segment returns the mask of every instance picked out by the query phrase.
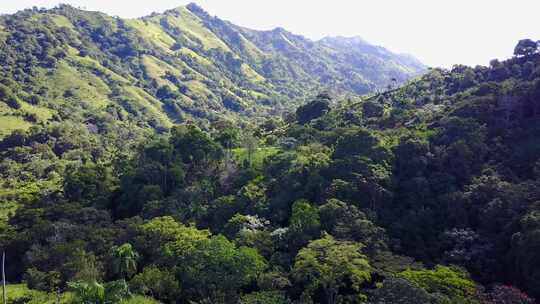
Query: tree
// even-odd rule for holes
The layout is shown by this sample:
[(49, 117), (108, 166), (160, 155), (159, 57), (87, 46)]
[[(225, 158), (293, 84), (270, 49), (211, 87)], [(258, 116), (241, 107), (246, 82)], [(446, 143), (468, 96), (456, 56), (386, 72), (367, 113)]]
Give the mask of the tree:
[(144, 295), (148, 295), (154, 298), (167, 303), (174, 303), (175, 300), (180, 293), (180, 284), (176, 279), (172, 270), (164, 269), (162, 270), (155, 266), (150, 266), (145, 268), (142, 272), (133, 277), (129, 284), (133, 291)]
[(102, 266), (99, 262), (94, 254), (85, 252), (86, 251), (78, 249), (74, 256), (63, 267), (69, 270), (73, 274), (69, 280), (86, 282), (99, 281), (102, 277)]
[(243, 142), (243, 146), (246, 151), (247, 155), (247, 161), (251, 166), (253, 163), (253, 158), (255, 154), (257, 151), (257, 147), (258, 141), (256, 137), (251, 134), (246, 134), (248, 135), (245, 135), (242, 141)]
[(160, 100), (171, 99), (175, 99), (179, 97), (179, 94), (171, 89), (171, 87), (167, 85), (164, 85), (159, 88), (156, 93), (156, 98), (157, 96)]
[(363, 251), (371, 256), (371, 255), (380, 250), (386, 248), (385, 238), (386, 238), (384, 229), (371, 222), (363, 212), (359, 211), (357, 207), (346, 203), (336, 199), (329, 199), (326, 204), (319, 207), (319, 211), (321, 219), (321, 225), (324, 231), (329, 232), (336, 238), (357, 241), (367, 246)]
[(353, 130), (348, 130), (338, 139), (333, 156), (336, 159), (353, 159), (358, 156), (362, 157), (366, 157), (374, 161), (379, 162), (386, 161), (391, 156), (390, 151), (386, 150), (381, 144), (378, 138), (370, 131), (366, 129), (351, 129)]
[(2, 251), (2, 263), (1, 267), (2, 275), (2, 281), (3, 299), (3, 304), (5, 304), (7, 303), (6, 292), (6, 285), (5, 280), (6, 282), (5, 275), (5, 251)]
[(368, 100), (363, 103), (362, 104), (362, 113), (365, 118), (381, 117), (384, 113), (384, 106), (379, 103), (375, 101), (372, 101)]
[(317, 208), (312, 206), (308, 201), (304, 200), (298, 200), (293, 204), (292, 209), (292, 213), (289, 227), (293, 230), (304, 233), (310, 234), (312, 235), (318, 233), (320, 226), (320, 221), (318, 212)]
[(266, 263), (263, 257), (259, 255), (255, 249), (244, 247), (239, 247), (222, 236), (215, 236), (197, 243), (194, 249), (175, 253), (183, 257), (187, 261), (180, 265), (182, 281), (193, 296), (203, 298), (207, 297), (216, 302), (230, 302), (235, 299), (239, 288), (255, 280), (260, 273), (266, 268)]
[(470, 279), (467, 272), (456, 268), (451, 268), (446, 266), (438, 265), (432, 270), (406, 270), (398, 275), (422, 288), (431, 294), (440, 294), (448, 298), (448, 304), (468, 304), (479, 303), (476, 298), (477, 290), (476, 284)]
[(318, 95), (314, 100), (298, 108), (296, 112), (296, 117), (299, 124), (306, 124), (312, 120), (320, 117), (329, 111), (331, 98), (328, 94), (323, 93)]
[(331, 235), (326, 234), (323, 238), (310, 242), (307, 247), (301, 249), (296, 257), (292, 273), (295, 280), (305, 284), (308, 293), (313, 294), (318, 288), (322, 289), (326, 297), (326, 304), (335, 304), (340, 287), (345, 287), (349, 281), (354, 290), (358, 291), (361, 284), (371, 279), (370, 272), (371, 268), (367, 259), (360, 251), (363, 245), (358, 243), (339, 241), (335, 240)]
[(139, 255), (133, 248), (131, 244), (127, 243), (120, 246), (114, 246), (112, 249), (113, 264), (113, 268), (114, 272), (120, 276), (124, 281), (131, 276), (137, 271), (137, 262)]
[(491, 288), (490, 293), (487, 293), (486, 298), (485, 304), (533, 304), (536, 302), (518, 289), (514, 287), (505, 285), (496, 285)]
[(383, 282), (382, 286), (374, 291), (369, 298), (368, 304), (391, 304), (389, 303), (398, 304), (433, 304), (433, 299), (428, 292), (423, 289), (404, 279), (400, 278), (388, 278)]
[(75, 296), (79, 303), (84, 304), (88, 304), (92, 303), (99, 304), (105, 304), (105, 287), (94, 280), (93, 282), (70, 282), (68, 285), (71, 290), (75, 293)]
[(540, 297), (540, 285), (538, 284), (540, 276), (540, 266), (538, 262), (540, 259), (540, 206), (536, 206), (519, 219), (520, 231), (512, 235), (512, 255), (514, 259), (515, 270), (523, 280), (524, 285), (526, 288), (525, 290), (535, 297)]
[(127, 285), (123, 282), (119, 281), (115, 281), (102, 284), (95, 281), (90, 282), (69, 282), (68, 287), (74, 292), (75, 296), (74, 303), (81, 304), (114, 304), (119, 303), (124, 299), (129, 297), (129, 293), (127, 289)]
[(40, 290), (49, 292), (53, 292), (57, 290), (57, 289), (61, 284), (61, 280), (59, 271), (52, 271), (44, 272), (39, 270), (35, 268), (30, 268), (26, 270), (23, 278), (26, 282), (28, 287), (32, 289)]
[(229, 152), (233, 148), (237, 146), (239, 141), (240, 135), (238, 129), (233, 127), (226, 127), (221, 130), (220, 130), (215, 138), (215, 140), (221, 144), (221, 146)]
[(217, 159), (222, 156), (222, 150), (219, 144), (215, 142), (204, 132), (194, 125), (183, 125), (174, 127), (171, 131), (171, 136), (170, 140), (175, 150), (182, 158), (185, 163), (199, 163), (210, 160)]
[(135, 240), (137, 247), (143, 254), (147, 258), (157, 263), (162, 263), (166, 266), (173, 266), (169, 260), (170, 256), (178, 256), (183, 253), (191, 251), (195, 246), (199, 242), (210, 237), (210, 232), (206, 230), (199, 230), (193, 227), (186, 226), (178, 222), (170, 216), (159, 217), (154, 218), (146, 222), (138, 228), (138, 234)]
[(104, 165), (97, 165), (92, 163), (88, 163), (75, 168), (68, 168), (64, 181), (64, 192), (67, 198), (73, 201), (93, 202), (94, 203), (105, 202), (115, 186), (112, 175), (111, 168)]
[(538, 48), (538, 43), (530, 39), (522, 39), (521, 41), (520, 39), (514, 50), (514, 55), (517, 56), (529, 56), (537, 52)]
[(239, 304), (287, 304), (291, 303), (289, 299), (285, 296), (283, 292), (275, 291), (259, 291), (261, 292), (256, 292), (245, 295), (240, 298)]
[(177, 222), (171, 217), (162, 217), (153, 219), (142, 225), (137, 242), (153, 259), (165, 267), (177, 269), (177, 280), (182, 282), (182, 289), (183, 297), (191, 299), (203, 299), (208, 297), (213, 301), (219, 301), (225, 299), (235, 299), (239, 288), (253, 281), (266, 268), (266, 262), (255, 249), (244, 247), (239, 247), (222, 236), (215, 236), (211, 237), (208, 231), (185, 226)]
[(22, 107), (22, 105), (18, 98), (13, 95), (8, 97), (5, 100), (6, 104), (10, 107), (16, 110), (21, 109)]
[(305, 245), (308, 241), (319, 236), (320, 234), (320, 219), (318, 209), (305, 200), (297, 200), (292, 207), (292, 214), (290, 219), (289, 230), (291, 234), (291, 238), (290, 242), (294, 251)]

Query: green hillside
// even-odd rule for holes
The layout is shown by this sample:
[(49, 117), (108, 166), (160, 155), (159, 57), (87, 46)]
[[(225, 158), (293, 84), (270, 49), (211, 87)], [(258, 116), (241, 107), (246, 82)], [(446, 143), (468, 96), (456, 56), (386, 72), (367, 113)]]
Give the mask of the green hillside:
[(50, 10), (28, 10), (0, 17), (0, 247), (6, 254), (7, 303), (120, 304), (124, 303), (241, 304), (535, 304), (540, 295), (540, 41), (520, 40), (511, 59), (492, 61), (488, 67), (455, 65), (452, 69), (428, 69), (409, 55), (394, 54), (359, 38), (329, 37), (314, 42), (280, 28), (270, 31), (253, 31), (210, 16), (194, 4), (130, 21), (63, 5)]
[[(329, 88), (341, 93), (366, 93), (385, 87), (394, 78), (401, 82), (419, 74), (424, 70), (423, 66), (400, 61), (399, 56), (386, 51), (385, 56), (371, 50), (358, 50), (363, 63), (349, 64), (351, 59), (341, 49), (293, 35), (282, 30), (266, 32), (251, 31), (207, 15), (201, 8), (193, 5), (142, 18), (125, 20), (111, 17), (101, 13), (84, 11), (65, 5), (49, 10), (28, 10), (0, 17), (0, 43), (3, 51), (0, 55), (1, 114), (0, 137), (15, 129), (26, 130), (33, 125), (66, 120), (88, 119), (88, 113), (119, 113), (142, 127), (162, 131), (168, 129), (172, 124), (195, 120), (203, 124), (225, 117), (232, 119), (263, 117), (269, 113), (275, 114), (292, 109), (313, 91)], [(282, 45), (284, 41), (294, 50), (288, 50)]]
[[(338, 101), (324, 92), (283, 119), (274, 116), (253, 127), (238, 128), (233, 121), (219, 120), (205, 132), (193, 123), (178, 124), (163, 134), (156, 134), (143, 126), (145, 122), (128, 120), (120, 110), (115, 117), (96, 114), (111, 101), (81, 106), (94, 120), (79, 123), (63, 121), (12, 133), (0, 142), (3, 205), (0, 226), (0, 244), (8, 254), (7, 274), (10, 282), (25, 282), (7, 286), (12, 297), (41, 302), (55, 298), (73, 303), (153, 303), (151, 297), (165, 303), (279, 303), (376, 304), (391, 303), (439, 304), (532, 303), (540, 297), (538, 285), (540, 173), (540, 53), (537, 42), (521, 41), (512, 60), (492, 62), (490, 67), (455, 66), (452, 70), (434, 69), (397, 89)], [(79, 74), (73, 85), (85, 87), (84, 74), (67, 64), (50, 78)], [(151, 55), (144, 60), (157, 74), (173, 70), (173, 62), (164, 64)], [(142, 88), (122, 87), (134, 99), (148, 95)], [(150, 111), (160, 100), (148, 97), (141, 106)], [(102, 95), (96, 81), (94, 90), (80, 90), (75, 94)], [(119, 83), (130, 76), (116, 73)], [(63, 102), (78, 100), (68, 95)], [(20, 100), (25, 107), (33, 104)]]

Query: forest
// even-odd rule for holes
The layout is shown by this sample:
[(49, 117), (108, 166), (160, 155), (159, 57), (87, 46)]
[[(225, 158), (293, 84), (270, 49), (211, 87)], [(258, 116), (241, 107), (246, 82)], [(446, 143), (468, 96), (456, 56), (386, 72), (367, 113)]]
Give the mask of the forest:
[[(84, 12), (64, 6), (51, 11), (30, 10), (4, 18), (0, 40), (8, 51), (0, 52), (0, 122), (18, 116), (29, 125), (14, 128), (0, 137), (0, 249), (5, 253), (6, 303), (143, 304), (165, 303), (198, 304), (534, 304), (540, 297), (540, 43), (530, 39), (519, 40), (511, 59), (474, 67), (456, 65), (450, 70), (434, 68), (401, 84), (369, 91), (343, 93), (284, 85), (277, 89), (277, 79), (251, 86), (219, 67), (215, 71), (232, 78), (230, 85), (239, 91), (268, 86), (267, 96), (307, 95), (307, 102), (283, 102), (281, 111), (264, 112), (273, 105), (248, 98), (235, 100), (253, 105), (251, 116), (241, 110), (228, 112), (226, 98), (219, 98), (223, 109), (201, 102), (177, 107), (183, 119), (171, 119), (170, 105), (187, 101), (194, 83), (169, 73), (153, 77), (131, 52), (144, 52), (145, 42), (119, 20), (103, 18), (118, 35), (101, 33)], [(61, 69), (86, 77), (75, 87), (48, 87), (45, 80), (54, 80)], [(85, 24), (89, 32), (76, 34), (65, 27), (58, 28), (48, 19), (35, 23), (36, 16), (58, 14), (54, 22)], [(85, 88), (83, 82), (107, 86), (105, 100)], [(86, 50), (86, 54), (72, 55), (71, 43)], [(255, 43), (270, 33), (253, 33)], [(191, 43), (178, 33), (178, 45)], [(155, 105), (143, 110), (140, 99)], [(90, 71), (81, 58), (94, 62)], [(205, 12), (191, 6), (193, 12), (204, 17)], [(355, 84), (339, 82), (347, 91)], [(210, 56), (214, 49), (201, 49), (201, 53)], [(151, 110), (158, 102), (164, 112)], [(208, 25), (222, 22), (208, 17)], [(213, 64), (222, 56), (213, 52)], [(192, 111), (202, 104), (200, 116)], [(165, 53), (153, 55), (166, 61)], [(216, 33), (228, 27), (212, 27)], [(79, 70), (71, 67), (79, 60)], [(127, 46), (137, 40), (141, 45)]]

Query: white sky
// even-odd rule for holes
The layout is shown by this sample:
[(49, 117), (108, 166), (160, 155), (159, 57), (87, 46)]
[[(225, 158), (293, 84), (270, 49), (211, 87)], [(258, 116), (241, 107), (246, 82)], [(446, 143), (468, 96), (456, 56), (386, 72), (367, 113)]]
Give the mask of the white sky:
[(294, 33), (303, 35), (312, 39), (318, 39), (328, 35), (359, 36), (372, 43), (386, 47), (393, 51), (409, 53), (415, 56), (428, 65), (449, 67), (456, 63), (471, 65), (481, 64), (486, 66), (490, 59), (497, 58), (502, 59), (511, 56), (516, 41), (523, 38), (540, 39), (540, 0), (330, 0), (194, 0), (190, 1), (180, 0), (63, 0), (0, 0), (0, 13), (12, 13), (20, 9), (34, 6), (43, 7), (51, 7), (61, 2), (92, 10), (97, 10), (122, 17), (137, 17), (179, 6), (192, 2), (197, 3), (211, 14), (240, 25), (256, 29), (270, 29), (280, 26)]

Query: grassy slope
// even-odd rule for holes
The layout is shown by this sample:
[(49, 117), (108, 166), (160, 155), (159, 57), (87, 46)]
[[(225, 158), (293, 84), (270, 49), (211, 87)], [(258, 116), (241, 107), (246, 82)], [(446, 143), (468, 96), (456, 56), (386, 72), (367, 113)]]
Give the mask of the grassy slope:
[[(181, 7), (173, 11), (178, 15), (176, 16), (168, 16), (167, 20), (169, 24), (175, 27), (182, 32), (186, 34), (192, 41), (201, 43), (205, 50), (216, 48), (229, 52), (232, 52), (226, 43), (225, 43), (210, 30), (206, 28), (200, 19), (186, 8), (185, 7)], [(156, 22), (155, 18), (153, 21)]]
[[(279, 148), (275, 147), (264, 147), (262, 148), (258, 148), (255, 152), (252, 157), (252, 163), (255, 168), (262, 168), (263, 163), (266, 158), (276, 154), (279, 152)], [(237, 148), (232, 150), (233, 158), (239, 162), (239, 163), (243, 163), (244, 161), (248, 160), (248, 153), (246, 148)]]
[[(57, 296), (54, 294), (49, 294), (45, 292), (35, 290), (31, 290), (24, 284), (10, 284), (6, 286), (6, 291), (8, 303), (12, 303), (13, 301), (17, 301), (22, 303), (33, 304), (53, 304), (57, 303)], [(62, 293), (60, 299), (60, 303), (65, 304), (72, 303), (73, 297), (72, 293)]]
[[(24, 120), (24, 115), (30, 114), (40, 123), (46, 123), (63, 108), (71, 112), (79, 119), (84, 116), (79, 109), (90, 111), (105, 111), (108, 106), (117, 104), (124, 108), (123, 99), (114, 97), (116, 85), (120, 84), (120, 90), (129, 100), (127, 104), (144, 116), (138, 119), (158, 121), (160, 126), (170, 126), (177, 118), (173, 112), (164, 109), (163, 104), (155, 98), (156, 88), (152, 89), (149, 83), (155, 81), (158, 86), (167, 85), (174, 90), (182, 90), (181, 104), (184, 116), (208, 119), (212, 117), (225, 116), (239, 118), (247, 115), (261, 119), (277, 109), (285, 109), (312, 94), (310, 87), (315, 82), (303, 83), (302, 79), (317, 76), (312, 73), (308, 73), (300, 63), (306, 56), (300, 53), (294, 54), (278, 51), (279, 47), (268, 32), (253, 35), (229, 23), (203, 15), (191, 7), (181, 7), (162, 14), (138, 19), (118, 20), (100, 13), (82, 11), (72, 8), (51, 10), (46, 12), (32, 13), (20, 17), (38, 27), (46, 27), (52, 35), (57, 35), (57, 31), (68, 33), (72, 40), (65, 44), (58, 45), (58, 50), (62, 49), (67, 56), (59, 58), (56, 68), (37, 67), (31, 78), (33, 95), (43, 87), (48, 89), (43, 103), (35, 106), (22, 102), (22, 109), (14, 111), (0, 104), (0, 138), (17, 129), (26, 130), (35, 123), (28, 119)], [(125, 65), (118, 65), (119, 59), (104, 53), (103, 45), (91, 32), (104, 27), (107, 36), (114, 36), (124, 27), (130, 34), (127, 45), (140, 46), (142, 51), (136, 55), (135, 62), (146, 71), (145, 80)], [(303, 52), (303, 46), (292, 35), (280, 33), (276, 39)], [(223, 96), (233, 96), (243, 108), (239, 114), (227, 109), (222, 100)], [(0, 23), (0, 42), (8, 38), (11, 30)], [(163, 77), (168, 73), (178, 78), (183, 89)], [(90, 55), (81, 55), (83, 50), (92, 50)], [(25, 94), (19, 86), (16, 91)], [(315, 52), (309, 49), (306, 54)], [(48, 54), (54, 56), (55, 50)]]
[(32, 123), (25, 121), (22, 117), (7, 115), (3, 115), (1, 116), (0, 117), (0, 138), (9, 134), (14, 130), (26, 130), (32, 126)]
[[(6, 286), (8, 303), (15, 301), (25, 301), (20, 303), (34, 304), (54, 304), (58, 303), (56, 294), (29, 289), (25, 284), (10, 284)], [(129, 299), (124, 300), (119, 304), (157, 304), (160, 302), (147, 297), (136, 295)], [(60, 294), (60, 304), (68, 304), (73, 303), (74, 295), (70, 292)]]
[(140, 19), (131, 19), (127, 21), (127, 24), (136, 30), (143, 40), (144, 39), (152, 43), (158, 47), (162, 50), (167, 52), (171, 52), (170, 48), (176, 41), (166, 33), (162, 29), (159, 25), (149, 21)]

